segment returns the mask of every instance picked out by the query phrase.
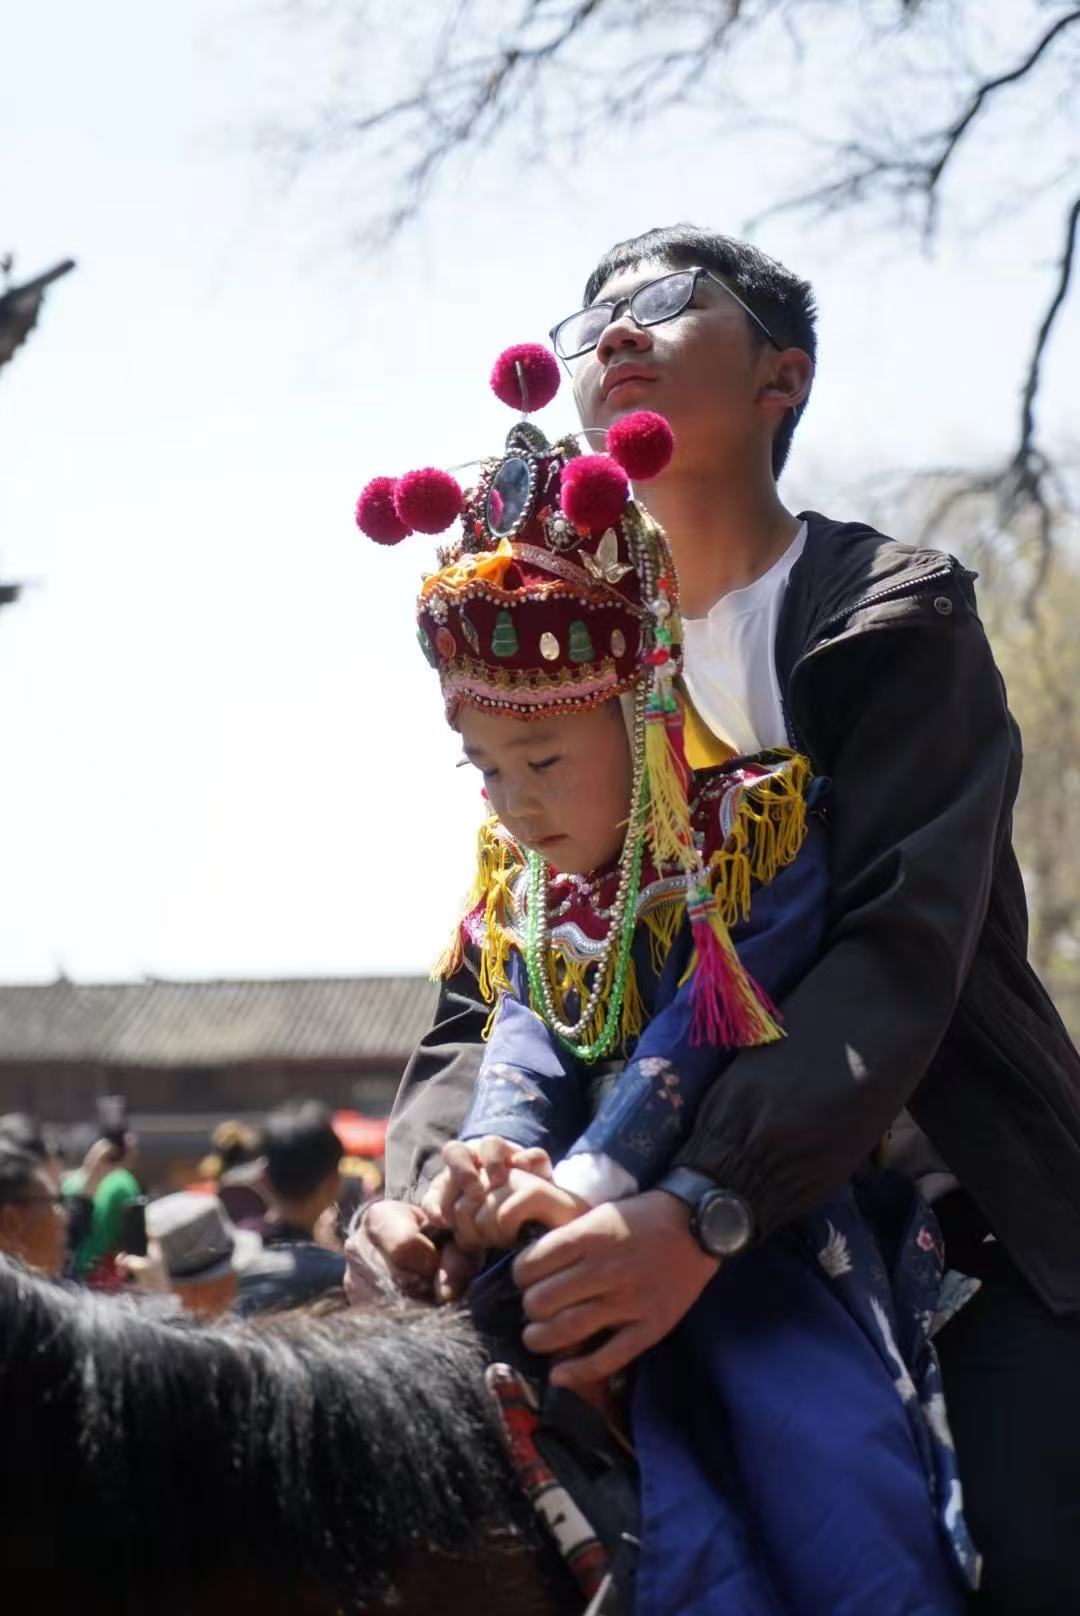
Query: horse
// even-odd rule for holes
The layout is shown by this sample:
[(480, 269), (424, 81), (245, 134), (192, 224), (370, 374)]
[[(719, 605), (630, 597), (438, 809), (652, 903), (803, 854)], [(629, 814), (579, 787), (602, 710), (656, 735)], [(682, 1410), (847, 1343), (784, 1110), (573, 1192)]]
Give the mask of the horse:
[(15, 1596), (13, 1607), (46, 1616), (101, 1612), (106, 1616), (321, 1616), (484, 1612), (486, 1616), (570, 1616), (584, 1601), (524, 1494), (504, 1447), (477, 1334), (463, 1315), (401, 1304), (207, 1324), (148, 1310), (144, 1303), (68, 1288), (0, 1258), (0, 1586)]

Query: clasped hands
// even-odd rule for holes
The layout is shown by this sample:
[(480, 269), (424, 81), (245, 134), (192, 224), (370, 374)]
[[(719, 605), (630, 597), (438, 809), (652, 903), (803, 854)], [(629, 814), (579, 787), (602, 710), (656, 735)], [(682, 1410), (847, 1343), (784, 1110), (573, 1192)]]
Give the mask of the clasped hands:
[(442, 1148), (444, 1165), (427, 1190), (420, 1207), (433, 1230), (451, 1233), (459, 1252), (513, 1248), (529, 1225), (558, 1228), (587, 1211), (589, 1203), (554, 1184), (552, 1160), (543, 1148), (519, 1146), (499, 1136), (490, 1135), (475, 1141), (452, 1140)]
[(548, 1231), (517, 1254), (512, 1267), (527, 1321), (522, 1339), (532, 1351), (559, 1357), (552, 1370), (552, 1382), (581, 1391), (619, 1372), (674, 1328), (717, 1272), (719, 1264), (701, 1250), (689, 1229), (689, 1210), (673, 1196), (656, 1189), (589, 1208), (553, 1183), (546, 1153), (524, 1150), (501, 1141), (483, 1146), (455, 1141), (444, 1147), (444, 1163), (421, 1204), (388, 1200), (372, 1203), (345, 1249), (351, 1262), (348, 1286), (352, 1300), (360, 1305), (385, 1288), (444, 1303), (462, 1296), (490, 1246), (513, 1246), (529, 1223), (545, 1224)]

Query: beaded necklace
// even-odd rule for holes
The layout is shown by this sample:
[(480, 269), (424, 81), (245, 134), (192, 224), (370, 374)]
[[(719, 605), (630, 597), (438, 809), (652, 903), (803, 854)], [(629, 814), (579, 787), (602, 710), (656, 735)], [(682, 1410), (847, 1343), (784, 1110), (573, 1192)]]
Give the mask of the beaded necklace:
[[(608, 931), (596, 962), (592, 984), (576, 1022), (564, 1021), (565, 1006), (557, 1004), (550, 963), (548, 868), (541, 856), (531, 851), (527, 858), (529, 880), (525, 956), (531, 1001), (550, 1029), (577, 1058), (590, 1063), (609, 1053), (619, 1027), (637, 917), (636, 911), (646, 838), (647, 778), (644, 763), (646, 694), (643, 684), (635, 692), (633, 741), (634, 785), (626, 835), (619, 865), (619, 880)], [(606, 996), (602, 1028), (593, 1041), (580, 1041)]]

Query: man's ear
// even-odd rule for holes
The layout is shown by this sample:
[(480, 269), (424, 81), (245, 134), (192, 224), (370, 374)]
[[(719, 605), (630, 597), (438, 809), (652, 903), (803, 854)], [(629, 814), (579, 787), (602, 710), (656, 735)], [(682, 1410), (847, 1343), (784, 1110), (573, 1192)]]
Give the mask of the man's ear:
[(758, 394), (758, 402), (764, 405), (778, 407), (782, 410), (797, 408), (804, 403), (809, 394), (814, 374), (813, 362), (808, 354), (800, 348), (792, 347), (774, 354), (769, 378)]

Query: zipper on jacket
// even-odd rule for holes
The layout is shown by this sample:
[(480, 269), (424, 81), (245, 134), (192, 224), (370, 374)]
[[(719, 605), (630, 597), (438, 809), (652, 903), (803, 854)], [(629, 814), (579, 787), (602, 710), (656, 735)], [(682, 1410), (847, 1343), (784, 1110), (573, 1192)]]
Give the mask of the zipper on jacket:
[(864, 608), (887, 600), (905, 598), (919, 594), (937, 580), (956, 577), (972, 579), (978, 575), (967, 568), (946, 566), (934, 570), (917, 579), (887, 587), (865, 596), (834, 614), (823, 624), (816, 642), (798, 660), (802, 660), (817, 650), (833, 625), (842, 622)]
[[(865, 596), (831, 615), (822, 626), (816, 639), (793, 663), (788, 679), (788, 689), (792, 688), (798, 669), (830, 644), (830, 629), (865, 608), (888, 600), (909, 598), (927, 591), (935, 582), (956, 577), (972, 579), (978, 575), (969, 569), (958, 566), (947, 565), (935, 569), (919, 578), (883, 588)], [(781, 689), (781, 710), (790, 746), (798, 751), (803, 749), (789, 707), (786, 689)]]

